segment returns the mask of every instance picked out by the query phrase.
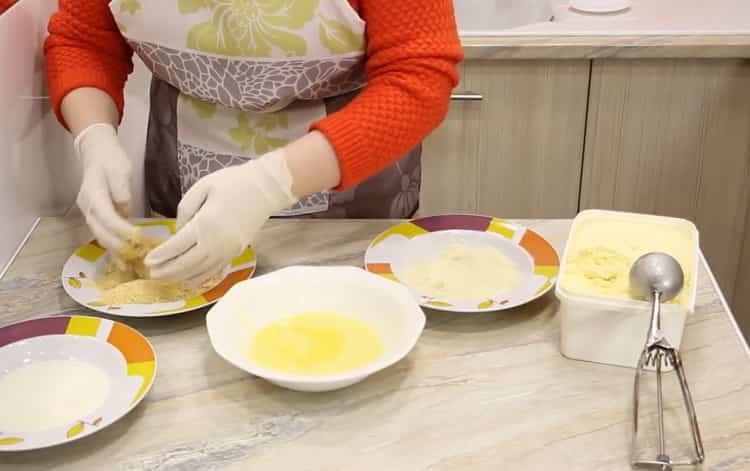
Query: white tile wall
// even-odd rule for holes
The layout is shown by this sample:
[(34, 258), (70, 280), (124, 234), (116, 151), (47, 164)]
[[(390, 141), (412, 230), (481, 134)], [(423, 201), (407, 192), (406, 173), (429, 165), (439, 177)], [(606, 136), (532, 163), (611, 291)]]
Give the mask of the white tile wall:
[(47, 101), (38, 97), (46, 95), (42, 50), (46, 19), (57, 3), (46, 0), (23, 0), (0, 17), (0, 127), (0, 222), (0, 270), (4, 267), (37, 218), (46, 214), (59, 214), (69, 206), (74, 196), (77, 177), (72, 161), (69, 138), (54, 122)]
[[(57, 2), (49, 0), (24, 0), (0, 17), (0, 124), (0, 231), (0, 275), (38, 217), (64, 214), (73, 204), (80, 179), (78, 168), (72, 152), (72, 139), (57, 122), (46, 98), (47, 93), (44, 72), (43, 45), (48, 19), (57, 7)], [(124, 146), (134, 161), (134, 175), (142, 175), (142, 159), (147, 119), (147, 94), (149, 75), (140, 62), (126, 89), (126, 113), (120, 133)], [(142, 178), (135, 178), (134, 191), (137, 212), (143, 212)]]

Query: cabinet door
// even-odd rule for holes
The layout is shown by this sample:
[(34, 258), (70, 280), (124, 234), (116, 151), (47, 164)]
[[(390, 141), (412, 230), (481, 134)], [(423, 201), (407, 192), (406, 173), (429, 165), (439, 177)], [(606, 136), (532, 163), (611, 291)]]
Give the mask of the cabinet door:
[(750, 63), (740, 60), (689, 59), (659, 60), (595, 60), (593, 66), (581, 199), (582, 208), (600, 208), (653, 213), (687, 218), (694, 221), (701, 232), (701, 245), (723, 289), (730, 297), (733, 292), (747, 207), (748, 160), (750, 149)]
[(739, 327), (744, 334), (746, 340), (750, 345), (750, 206), (745, 218), (745, 225), (741, 251), (739, 257), (737, 276), (735, 282), (733, 297), (729, 292), (728, 296), (731, 303), (731, 308), (736, 319)]
[(454, 101), (445, 123), (426, 140), (424, 156), (424, 178), (421, 214), (462, 211), (517, 218), (572, 217), (577, 212), (584, 139), (590, 61), (536, 61), (488, 60), (484, 61), (469, 61), (462, 67), (462, 83), (456, 90), (477, 92), (483, 96), (482, 102)]
[[(477, 212), (477, 174), (479, 150), (481, 109), (486, 104), (480, 101), (453, 101), (446, 118), (439, 128), (426, 139), (423, 150), (423, 169), (422, 188), (419, 215), (433, 215), (441, 213), (462, 212)], [(456, 92), (470, 90), (473, 84), (471, 75), (467, 71), (466, 64), (462, 64), (459, 69), (461, 80)]]

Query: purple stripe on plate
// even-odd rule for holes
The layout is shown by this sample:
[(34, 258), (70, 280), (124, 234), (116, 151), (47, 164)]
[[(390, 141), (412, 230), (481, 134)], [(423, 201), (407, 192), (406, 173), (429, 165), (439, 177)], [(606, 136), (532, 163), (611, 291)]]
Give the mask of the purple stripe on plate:
[(0, 328), (0, 347), (4, 346), (23, 339), (46, 335), (65, 334), (70, 317), (68, 316), (61, 316), (59, 317), (52, 317), (28, 320)]
[(430, 232), (434, 232), (446, 230), (457, 230), (486, 231), (493, 218), (474, 215), (442, 215), (413, 220), (412, 223)]

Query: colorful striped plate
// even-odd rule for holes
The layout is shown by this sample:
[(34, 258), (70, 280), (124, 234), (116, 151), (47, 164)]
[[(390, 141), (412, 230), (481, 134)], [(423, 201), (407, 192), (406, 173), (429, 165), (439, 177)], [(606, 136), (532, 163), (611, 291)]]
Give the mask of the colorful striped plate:
[[(228, 266), (223, 271), (223, 280), (212, 289), (194, 298), (167, 303), (108, 305), (101, 302), (101, 292), (94, 281), (101, 277), (110, 261), (110, 256), (95, 240), (74, 252), (63, 267), (62, 276), (63, 287), (69, 296), (84, 307), (103, 313), (125, 317), (158, 317), (179, 314), (212, 305), (237, 283), (252, 277), (256, 267), (256, 256), (253, 248), (249, 247)], [(142, 219), (135, 223), (142, 228), (145, 238), (167, 239), (175, 233), (175, 221), (171, 219)]]
[[(547, 293), (555, 283), (559, 270), (559, 257), (552, 245), (536, 232), (501, 219), (476, 215), (443, 215), (423, 218), (399, 224), (387, 230), (374, 239), (365, 254), (365, 266), (368, 271), (401, 283), (409, 287), (422, 306), (452, 312), (478, 312), (504, 310), (525, 304)], [(522, 277), (521, 283), (510, 292), (498, 292), (486, 298), (474, 299), (440, 298), (428, 295), (402, 281), (400, 276), (410, 263), (436, 258), (445, 245), (457, 243), (469, 247), (492, 247), (514, 262)]]
[(115, 321), (85, 316), (61, 316), (34, 319), (0, 327), (0, 393), (3, 403), (0, 408), (0, 451), (17, 451), (38, 449), (70, 442), (100, 431), (130, 412), (145, 396), (152, 386), (156, 371), (156, 356), (153, 348), (146, 338), (134, 329)]

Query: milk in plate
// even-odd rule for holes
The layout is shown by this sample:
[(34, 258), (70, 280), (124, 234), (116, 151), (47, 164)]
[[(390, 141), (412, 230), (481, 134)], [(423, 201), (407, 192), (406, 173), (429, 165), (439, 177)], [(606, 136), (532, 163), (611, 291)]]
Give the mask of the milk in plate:
[(110, 382), (107, 373), (93, 364), (73, 359), (58, 359), (46, 361), (35, 361), (7, 372), (0, 372), (0, 431), (15, 434), (37, 432), (72, 425), (93, 413), (105, 400), (109, 394)]

